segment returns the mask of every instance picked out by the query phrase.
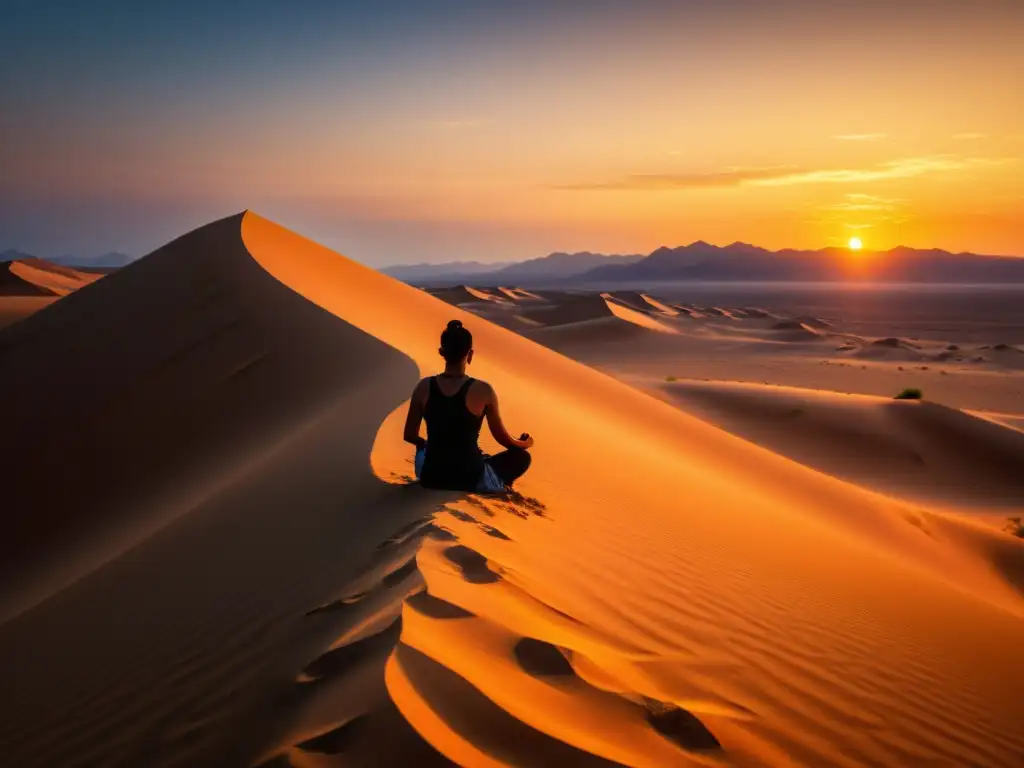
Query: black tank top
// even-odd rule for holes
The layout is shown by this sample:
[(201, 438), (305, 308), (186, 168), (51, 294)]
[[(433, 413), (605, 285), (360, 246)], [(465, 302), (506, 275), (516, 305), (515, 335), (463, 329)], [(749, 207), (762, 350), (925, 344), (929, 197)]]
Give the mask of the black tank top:
[(474, 415), (466, 406), (466, 395), (474, 380), (469, 377), (456, 393), (450, 396), (444, 395), (437, 383), (435, 376), (429, 379), (429, 394), (424, 410), (427, 432), (427, 447), (420, 481), (425, 487), (456, 490), (472, 490), (476, 488), (484, 469), (484, 460), (477, 442), (484, 415)]

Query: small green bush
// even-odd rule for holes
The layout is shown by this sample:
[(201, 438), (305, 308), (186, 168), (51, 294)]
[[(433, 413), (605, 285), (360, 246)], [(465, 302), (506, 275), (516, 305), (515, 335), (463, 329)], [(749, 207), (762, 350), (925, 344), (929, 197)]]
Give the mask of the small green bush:
[(921, 390), (917, 388), (906, 388), (893, 397), (894, 399), (901, 400), (919, 400), (923, 398), (923, 394)]

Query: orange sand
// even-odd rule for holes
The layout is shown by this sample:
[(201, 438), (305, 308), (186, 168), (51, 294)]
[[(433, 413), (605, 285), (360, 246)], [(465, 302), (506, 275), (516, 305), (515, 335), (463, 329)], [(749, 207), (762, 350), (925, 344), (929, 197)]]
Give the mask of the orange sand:
[[(67, 587), (0, 626), (1, 689), (0, 752), (12, 766), (81, 763), (232, 765), (442, 764), (442, 756), (464, 765), (1019, 765), (1024, 756), (1019, 720), (1024, 604), (1015, 586), (1024, 543), (981, 526), (962, 527), (915, 505), (860, 488), (754, 445), (524, 337), (357, 264), (249, 212), (199, 229), (67, 302), (60, 302), (0, 335), (3, 355), (18, 354), (23, 377), (0, 388), (55, 436), (41, 439), (25, 425), (18, 439), (51, 441), (24, 456), (35, 479), (79, 457), (74, 494), (46, 496), (69, 515), (91, 518), (106, 508), (108, 537), (37, 543), (40, 554), (79, 553), (74, 574), (58, 557), (18, 583)], [(411, 457), (399, 441), (404, 401), (418, 376), (436, 370), (438, 332), (454, 317), (473, 330), (477, 353), (472, 372), (497, 387), (509, 426), (535, 434), (534, 465), (511, 500), (430, 492), (404, 485)], [(118, 395), (49, 405), (31, 389), (46, 381), (48, 394), (86, 370), (99, 369), (93, 391), (117, 385)], [(85, 480), (110, 460), (122, 475), (145, 478), (117, 515), (108, 489), (125, 485), (108, 474)], [(141, 314), (118, 309), (144, 290), (167, 299)], [(30, 518), (42, 509), (18, 479), (18, 514)], [(79, 328), (75, 354), (61, 356), (56, 329)], [(158, 456), (137, 450), (147, 436), (168, 444)], [(124, 335), (95, 336), (100, 323)], [(93, 426), (69, 430), (72, 416)]]

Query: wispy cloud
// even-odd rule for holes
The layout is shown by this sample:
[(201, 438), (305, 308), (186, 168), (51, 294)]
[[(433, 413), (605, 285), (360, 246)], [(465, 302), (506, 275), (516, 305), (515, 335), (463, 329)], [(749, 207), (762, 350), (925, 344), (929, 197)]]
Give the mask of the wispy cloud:
[(823, 183), (858, 183), (892, 179), (909, 178), (929, 174), (1006, 164), (1007, 159), (997, 158), (965, 158), (949, 156), (932, 156), (928, 157), (904, 158), (886, 162), (869, 168), (851, 169), (816, 170), (759, 180), (758, 184), (772, 186)]
[(634, 174), (608, 182), (563, 185), (557, 188), (569, 190), (658, 190), (714, 188), (748, 186), (777, 186), (862, 183), (915, 177), (929, 174), (1003, 165), (1016, 161), (1016, 158), (961, 157), (942, 155), (939, 156), (903, 158), (863, 168), (817, 169), (803, 169), (790, 166), (780, 166), (749, 168), (728, 168), (718, 172), (673, 174)]
[(905, 201), (893, 198), (886, 198), (860, 193), (846, 194), (843, 202), (828, 205), (820, 206), (820, 210), (840, 212), (887, 212), (895, 210)]
[(788, 173), (793, 173), (796, 169), (791, 166), (776, 166), (763, 168), (728, 168), (721, 171), (705, 173), (661, 174), (633, 174), (618, 180), (601, 183), (588, 183), (565, 185), (558, 188), (570, 190), (646, 190), (733, 187), (767, 179), (776, 178)]
[(973, 132), (962, 133), (954, 134), (952, 138), (956, 140), (978, 140), (988, 138), (988, 134)]
[(834, 136), (835, 139), (847, 141), (877, 141), (887, 138), (887, 134), (882, 132), (875, 132), (871, 133), (864, 133), (846, 134)]

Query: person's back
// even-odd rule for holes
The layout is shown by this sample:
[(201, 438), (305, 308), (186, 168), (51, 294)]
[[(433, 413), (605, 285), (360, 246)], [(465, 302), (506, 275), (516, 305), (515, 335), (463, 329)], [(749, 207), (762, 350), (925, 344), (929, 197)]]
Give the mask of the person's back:
[[(420, 381), (413, 393), (406, 422), (404, 439), (416, 446), (416, 475), (425, 487), (460, 490), (499, 491), (512, 484), (530, 465), (529, 449), (534, 440), (525, 433), (517, 440), (509, 434), (502, 421), (495, 392), (487, 383), (468, 377), (464, 371), (473, 358), (472, 337), (459, 321), (452, 321), (442, 334), (440, 352), (446, 363), (444, 373)], [(479, 432), (485, 416), (492, 435), (506, 450), (495, 456), (485, 457), (478, 445)], [(427, 440), (419, 436), (420, 423), (426, 420)]]
[(483, 420), (483, 414), (477, 415), (471, 412), (467, 406), (467, 394), (475, 379), (460, 376), (454, 383), (463, 380), (454, 394), (445, 394), (438, 379), (452, 379), (442, 375), (429, 378), (429, 392), (423, 413), (426, 424), (428, 449), (425, 453), (420, 480), (426, 487), (460, 489), (475, 488), (484, 469), (483, 455), (478, 445), (478, 439)]

